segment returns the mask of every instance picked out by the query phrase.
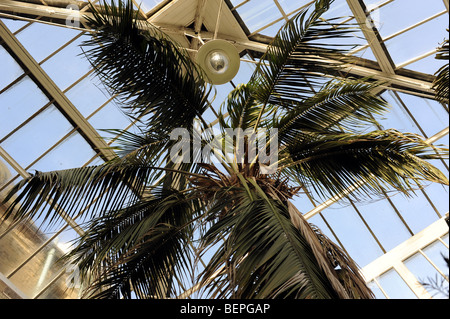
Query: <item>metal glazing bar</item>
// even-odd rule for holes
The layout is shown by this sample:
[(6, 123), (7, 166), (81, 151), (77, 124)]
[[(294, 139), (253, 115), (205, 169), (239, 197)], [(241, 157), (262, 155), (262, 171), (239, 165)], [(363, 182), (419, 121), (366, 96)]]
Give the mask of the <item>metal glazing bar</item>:
[(288, 15), (287, 15), (282, 7), (278, 1), (279, 0), (273, 0), (283, 17), (286, 21), (289, 21)]
[(430, 263), (443, 278), (448, 282), (449, 282), (449, 280), (448, 276), (444, 274), (444, 273), (429, 257), (424, 253), (422, 249), (419, 249), (418, 252)]
[(369, 264), (362, 268), (362, 272), (366, 281), (371, 281), (372, 279), (389, 270), (395, 263), (402, 262), (423, 248), (449, 232), (449, 229), (445, 220), (445, 218), (441, 218), (423, 230), (392, 249)]
[(313, 0), (302, 6), (296, 9), (291, 12), (284, 15), (280, 18), (278, 18), (274, 20), (270, 23), (256, 30), (248, 35), (248, 37), (250, 37), (271, 26), (287, 18), (288, 21), (290, 16), (295, 14), (302, 10), (302, 9), (315, 2), (315, 0)]
[(386, 48), (378, 32), (375, 27), (371, 26), (369, 18), (371, 13), (368, 13), (365, 5), (362, 0), (347, 0), (347, 2), (360, 27), (378, 62), (383, 72), (389, 74), (394, 74), (395, 65)]
[(80, 130), (80, 132), (94, 149), (99, 152), (106, 159), (111, 160), (116, 156), (114, 152), (108, 148), (105, 142), (98, 133), (81, 114), (72, 103), (59, 88), (16, 38), (0, 20), (0, 33), (5, 45), (16, 60), (25, 69), (30, 71), (30, 76), (47, 96), (50, 100), (54, 100), (55, 105), (59, 108), (71, 123)]
[[(382, 39), (385, 42), (394, 38), (421, 25), (425, 24), (425, 23), (437, 18), (448, 12), (445, 10), (443, 11), (438, 13), (412, 25), (408, 27), (398, 31)], [(366, 44), (350, 52), (353, 54), (358, 52), (369, 47), (371, 45), (367, 44)]]
[(443, 0), (445, 6), (447, 10), (448, 13), (449, 11), (449, 0)]

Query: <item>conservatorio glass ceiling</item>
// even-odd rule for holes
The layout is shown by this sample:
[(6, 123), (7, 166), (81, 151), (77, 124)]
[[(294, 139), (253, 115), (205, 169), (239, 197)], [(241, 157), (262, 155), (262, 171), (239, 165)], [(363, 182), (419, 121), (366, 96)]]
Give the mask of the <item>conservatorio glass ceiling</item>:
[[(78, 46), (90, 36), (78, 14), (89, 14), (86, 1), (64, 0), (0, 0), (0, 195), (31, 172), (64, 169), (101, 163), (113, 157), (115, 153), (106, 146), (113, 146), (117, 137), (104, 129), (135, 129), (134, 124), (122, 114), (112, 97), (107, 94)], [(314, 194), (304, 193), (294, 202), (306, 218), (347, 251), (362, 269), (363, 274), (378, 298), (449, 298), (422, 284), (429, 278), (437, 279), (448, 292), (448, 268), (440, 254), (448, 255), (448, 187), (432, 184), (410, 199), (395, 193), (387, 194), (385, 199), (372, 202), (355, 203), (345, 198), (331, 198), (324, 202), (316, 202)], [(386, 82), (378, 93), (391, 104), (391, 111), (382, 122), (383, 128), (393, 128), (422, 135), (431, 143), (448, 145), (448, 105), (438, 103), (431, 88), (435, 73), (445, 62), (435, 59), (437, 49), (448, 36), (449, 0), (336, 0), (325, 17), (343, 16), (342, 21), (353, 20), (362, 26), (350, 41), (359, 45), (352, 52), (358, 58), (346, 71), (350, 76), (361, 77), (369, 76)], [(241, 66), (238, 75), (229, 83), (217, 87), (217, 96), (213, 103), (216, 111), (234, 85), (247, 82), (257, 62), (280, 27), (292, 16), (313, 1), (297, 0), (222, 0), (186, 0), (135, 0), (135, 4), (143, 17), (162, 29), (182, 45), (194, 52), (200, 45), (197, 34), (206, 40), (216, 35), (235, 44), (241, 54)], [(61, 268), (55, 262), (69, 247), (70, 241), (83, 232), (83, 220), (66, 218), (67, 224), (38, 229), (32, 223), (0, 224), (0, 298), (78, 298), (78, 289), (66, 289), (72, 286), (73, 269)], [(448, 160), (436, 160), (434, 164), (448, 175)], [(187, 291), (195, 282), (180, 283)], [(206, 117), (213, 123), (216, 119), (211, 111)], [(195, 291), (185, 296), (198, 297)]]

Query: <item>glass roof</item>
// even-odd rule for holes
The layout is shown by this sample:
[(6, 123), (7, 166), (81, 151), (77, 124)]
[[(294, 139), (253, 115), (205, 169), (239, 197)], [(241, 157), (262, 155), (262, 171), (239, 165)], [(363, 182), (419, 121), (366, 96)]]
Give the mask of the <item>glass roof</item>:
[[(35, 170), (44, 171), (98, 164), (112, 156), (101, 150), (114, 144), (116, 137), (104, 129), (135, 129), (134, 123), (122, 114), (113, 98), (107, 94), (78, 46), (90, 35), (83, 25), (68, 26), (63, 18), (43, 9), (50, 7), (57, 13), (64, 8), (65, 1), (24, 1), (2, 0), (0, 6), (0, 194)], [(379, 93), (391, 105), (391, 111), (382, 122), (383, 127), (420, 134), (432, 143), (448, 145), (448, 106), (434, 101), (430, 88), (434, 73), (444, 64), (435, 58), (437, 48), (448, 36), (448, 0), (336, 0), (326, 17), (340, 16), (344, 20), (366, 25), (368, 13), (373, 22), (370, 28), (360, 30), (352, 41), (358, 45), (352, 53), (363, 61), (348, 71), (355, 76), (372, 76), (390, 82)], [(349, 200), (317, 202), (315, 194), (306, 194), (296, 199), (295, 204), (308, 219), (348, 252), (365, 271), (396, 248), (444, 219), (449, 210), (448, 187), (431, 184), (409, 200), (399, 194), (386, 194), (386, 200), (364, 203), (354, 203)], [(73, 298), (77, 295), (64, 292), (68, 274), (64, 269), (55, 268), (53, 255), (66, 250), (70, 241), (83, 231), (83, 220), (74, 219), (62, 226), (41, 229), (38, 237), (32, 235), (33, 227), (23, 236), (17, 229), (6, 232), (5, 225), (0, 225), (0, 274), (24, 296), (30, 298)], [(242, 56), (240, 71), (231, 82), (217, 87), (217, 98), (212, 102), (216, 111), (234, 86), (248, 81), (262, 52), (281, 26), (298, 11), (314, 1), (298, 0), (224, 0), (225, 6), (221, 14), (229, 20), (219, 26), (219, 37), (235, 39)], [(388, 268), (368, 279), (378, 298), (429, 298), (432, 292), (410, 287), (425, 277), (445, 273), (448, 287), (448, 270), (438, 261), (430, 263), (442, 250), (448, 255), (448, 227), (446, 232), (436, 234), (427, 244), (410, 253), (407, 259), (397, 260)], [(144, 0), (135, 2), (143, 17), (167, 30), (182, 44), (188, 46), (197, 20), (210, 32), (214, 32), (220, 0)], [(448, 175), (448, 160), (436, 160), (434, 164)], [(18, 241), (21, 235), (32, 244), (25, 249)], [(404, 271), (416, 278), (415, 283), (406, 282)], [(210, 110), (205, 117), (212, 123), (217, 119)], [(200, 21), (197, 12), (205, 12)]]

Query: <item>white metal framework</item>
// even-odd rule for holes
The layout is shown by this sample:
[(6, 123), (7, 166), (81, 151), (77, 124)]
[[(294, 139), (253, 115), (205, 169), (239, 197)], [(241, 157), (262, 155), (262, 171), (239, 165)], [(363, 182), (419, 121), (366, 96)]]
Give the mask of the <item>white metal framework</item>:
[[(90, 15), (86, 0), (0, 0), (0, 194), (19, 180), (28, 176), (30, 170), (46, 170), (96, 164), (112, 158), (115, 154), (108, 148), (116, 139), (100, 129), (111, 128), (133, 129), (133, 123), (126, 120), (114, 105), (113, 98), (102, 93), (88, 63), (80, 55), (79, 44), (91, 31), (84, 26), (83, 15)], [(307, 219), (316, 224), (351, 255), (363, 269), (363, 273), (379, 298), (423, 298), (440, 297), (419, 283), (424, 280), (422, 270), (431, 265), (429, 276), (437, 275), (448, 289), (448, 269), (442, 268), (437, 251), (448, 250), (448, 224), (444, 221), (448, 213), (448, 189), (432, 185), (419, 191), (417, 198), (409, 200), (387, 193), (384, 201), (362, 205), (349, 201), (344, 194), (319, 203), (308, 193), (298, 203)], [(447, 37), (449, 0), (430, 0), (426, 8), (420, 1), (390, 0), (335, 0), (335, 16), (345, 16), (361, 25), (360, 46), (352, 51), (356, 59), (344, 69), (347, 75), (358, 77), (370, 76), (385, 83), (378, 93), (392, 105), (392, 112), (385, 125), (396, 125), (424, 136), (431, 143), (448, 144), (448, 106), (436, 102), (431, 88), (438, 66), (434, 58), (438, 45)], [(184, 0), (136, 1), (142, 18), (158, 27), (187, 49), (195, 52), (203, 42), (215, 38), (225, 39), (236, 46), (241, 56), (242, 70), (230, 84), (218, 87), (218, 104), (237, 83), (245, 81), (280, 26), (291, 17), (313, 1), (283, 0)], [(39, 233), (30, 225), (17, 224), (5, 230), (6, 224), (0, 227), (0, 298), (77, 298), (76, 290), (66, 291), (71, 272), (54, 266), (54, 261), (64, 248), (63, 242), (84, 231), (78, 219), (66, 218), (67, 225)], [(414, 258), (418, 253), (429, 263), (419, 267)], [(448, 174), (448, 161), (439, 161), (435, 164)], [(195, 296), (195, 289), (186, 288), (184, 297)], [(429, 245), (442, 247), (424, 251)], [(391, 282), (402, 282), (393, 290)], [(436, 39), (431, 46), (427, 38)], [(212, 113), (210, 121), (216, 123)]]

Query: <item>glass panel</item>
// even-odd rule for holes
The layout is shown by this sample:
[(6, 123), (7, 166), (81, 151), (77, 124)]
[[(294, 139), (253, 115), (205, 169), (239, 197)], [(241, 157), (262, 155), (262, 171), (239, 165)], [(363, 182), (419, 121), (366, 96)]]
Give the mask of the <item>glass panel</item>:
[(0, 47), (0, 75), (1, 73), (0, 82), (0, 90), (9, 84), (14, 80), (20, 75), (24, 73), (23, 70), (11, 56), (1, 45)]
[[(448, 113), (438, 102), (408, 94), (398, 93), (398, 95), (403, 103), (418, 123), (421, 128), (425, 133), (429, 137), (433, 136), (444, 128), (448, 126)], [(414, 127), (418, 127), (415, 124)]]
[(441, 242), (438, 240), (428, 246), (422, 250), (427, 257), (436, 265), (441, 272), (448, 276), (449, 271), (449, 267), (444, 258), (448, 258), (449, 256), (449, 251), (445, 245)]
[(257, 1), (251, 1), (236, 9), (251, 33), (265, 26), (274, 20), (283, 17), (273, 0), (259, 0)]
[(79, 46), (86, 38), (82, 36), (70, 44), (50, 59), (43, 63), (42, 67), (62, 91), (64, 90), (84, 75), (90, 70), (90, 65), (88, 61), (80, 56), (82, 52)]
[(412, 198), (406, 198), (401, 195), (397, 195), (390, 198), (403, 217), (412, 231), (416, 234), (434, 222), (439, 219), (439, 217), (434, 210), (422, 192), (417, 191), (415, 196), (414, 194)]
[(6, 18), (0, 18), (1, 21), (8, 27), (10, 31), (14, 33), (15, 32), (19, 29), (28, 24), (28, 22), (19, 20), (15, 20)]
[(448, 247), (449, 243), (449, 234), (447, 233), (446, 235), (441, 238), (447, 245)]
[(94, 151), (79, 133), (74, 133), (38, 162), (32, 167), (33, 170), (44, 171), (59, 170), (73, 168), (82, 166), (86, 162), (95, 155)]
[(158, 4), (162, 2), (162, 0), (141, 0), (143, 1), (139, 1), (136, 3), (140, 4), (141, 7), (144, 12), (148, 12), (149, 11)]
[(386, 299), (386, 297), (378, 286), (374, 281), (371, 281), (368, 285), (368, 286), (372, 291), (375, 295), (375, 298), (378, 299)]
[[(243, 62), (241, 61), (239, 70), (236, 76), (234, 77), (232, 81), (236, 86), (240, 84), (247, 84), (250, 79), (255, 69), (256, 65), (250, 62)], [(247, 55), (243, 57), (245, 58), (243, 59), (250, 60), (252, 59)]]
[(389, 91), (389, 92), (382, 94), (382, 98), (386, 100), (389, 104), (390, 108), (388, 112), (384, 118), (378, 119), (380, 123), (384, 129), (389, 129), (394, 128), (402, 132), (408, 132), (417, 134), (422, 135), (420, 131), (413, 121), (409, 116), (405, 109), (401, 106), (396, 98), (395, 98), (393, 93)]
[(79, 299), (80, 297), (79, 289), (80, 285), (72, 280), (76, 277), (76, 271), (71, 268), (67, 268), (63, 275), (57, 280), (38, 297), (38, 299)]
[[(304, 1), (292, 0), (278, 0), (279, 3), (285, 12), (287, 14), (288, 14), (307, 4), (307, 3), (311, 1), (302, 0)], [(343, 0), (339, 0), (335, 2), (340, 2)]]
[[(2, 186), (9, 181), (10, 181), (13, 176), (13, 174), (15, 175), (16, 173), (12, 167), (5, 161), (4, 161), (2, 157), (0, 155), (0, 187)], [(0, 195), (1, 197), (1, 193)]]
[(387, 49), (388, 49), (395, 64), (399, 64), (426, 53), (436, 48), (446, 39), (448, 39), (448, 33), (446, 29), (448, 26), (448, 15), (442, 15), (437, 18), (406, 32), (391, 39), (385, 42)]
[(307, 195), (302, 192), (301, 191), (300, 195), (293, 198), (292, 201), (299, 211), (303, 214), (305, 214), (315, 208), (314, 204), (313, 204), (307, 196)]
[[(42, 233), (38, 232), (33, 223), (25, 222), (20, 223), (20, 224), (0, 238), (0, 272), (7, 276), (23, 262), (27, 258), (41, 245), (45, 242), (46, 238)], [(10, 220), (3, 221), (0, 225), (0, 233), (4, 235), (4, 232), (11, 223)], [(0, 213), (3, 213), (4, 208), (0, 207)]]
[(52, 105), (44, 111), (26, 125), (16, 132), (0, 145), (24, 168), (25, 168), (52, 146), (68, 132), (73, 128), (63, 115)]
[[(433, 204), (437, 209), (440, 213), (442, 217), (443, 216), (449, 211), (449, 194), (448, 187), (445, 186), (440, 184), (434, 183), (430, 183), (425, 189), (426, 192), (428, 196), (431, 200)], [(448, 178), (448, 171), (446, 171), (446, 175)]]
[[(434, 15), (446, 9), (445, 8), (443, 1), (439, 0), (426, 1), (422, 0), (396, 0), (374, 11), (380, 16), (380, 23), (379, 32), (383, 38), (408, 27)], [(415, 40), (415, 46), (419, 43)], [(448, 19), (447, 15), (446, 19)], [(444, 30), (445, 32), (445, 25)]]
[(435, 58), (436, 54), (432, 54), (432, 55), (425, 58), (419, 60), (404, 67), (404, 68), (424, 73), (431, 74), (435, 74), (444, 64), (442, 60), (439, 60)]
[(382, 250), (377, 244), (375, 240), (365, 226), (360, 218), (352, 207), (337, 209), (333, 206), (322, 213), (342, 243), (349, 254), (356, 262), (361, 267), (363, 267), (375, 259), (383, 254)]
[(349, 6), (348, 5), (346, 0), (337, 0), (335, 1), (334, 1), (329, 10), (325, 13), (323, 17), (328, 19), (332, 18), (336, 18), (340, 17), (345, 18), (353, 16), (353, 14)]
[[(232, 91), (233, 90), (233, 86), (229, 83), (225, 83), (218, 88), (214, 101), (212, 101), (212, 105), (214, 109), (215, 109), (217, 113), (220, 109), (221, 105), (225, 102), (228, 97), (228, 93)], [(212, 109), (208, 108), (207, 109), (202, 116), (205, 120), (207, 122), (212, 122), (216, 120), (217, 118), (211, 110)], [(226, 107), (223, 111), (225, 113), (226, 111)]]
[(274, 24), (263, 29), (258, 32), (271, 37), (275, 37), (280, 30), (284, 25), (287, 22), (285, 21), (287, 20), (283, 19)]
[(108, 139), (114, 137), (113, 135), (108, 132), (102, 130), (109, 129), (125, 129), (131, 122), (127, 116), (120, 110), (116, 103), (113, 102), (108, 104), (97, 113), (93, 117), (89, 119), (90, 124), (99, 131), (100, 136)]
[(448, 283), (427, 260), (422, 254), (418, 253), (409, 258), (404, 262), (407, 268), (414, 274), (417, 279), (432, 296), (436, 299), (447, 299), (449, 295), (445, 295), (445, 292), (448, 292), (449, 287)]
[(387, 200), (378, 200), (369, 204), (359, 203), (358, 209), (372, 230), (383, 246), (386, 251), (388, 251), (410, 237), (411, 235), (390, 204)]
[(58, 259), (62, 256), (63, 253), (54, 240), (35, 256), (23, 267), (14, 274), (10, 279), (12, 283), (29, 296), (35, 296), (57, 275), (58, 275), (62, 268), (60, 264), (57, 264)]
[(103, 86), (98, 78), (92, 76), (88, 76), (75, 86), (68, 91), (66, 95), (82, 114), (83, 116), (87, 117), (98, 108), (107, 101), (110, 96), (103, 88)]
[(37, 62), (41, 61), (72, 38), (76, 36), (80, 31), (75, 30), (63, 27), (58, 27), (40, 23), (34, 23), (28, 27), (16, 36), (21, 43), (33, 57)]
[(377, 280), (390, 299), (417, 299), (416, 295), (412, 291), (394, 269), (391, 269), (379, 277), (378, 276)]
[[(47, 97), (42, 92), (32, 80), (27, 76), (6, 91), (0, 94), (0, 140), (30, 117), (33, 114), (45, 105), (48, 101)], [(26, 95), (22, 93), (26, 91)]]

